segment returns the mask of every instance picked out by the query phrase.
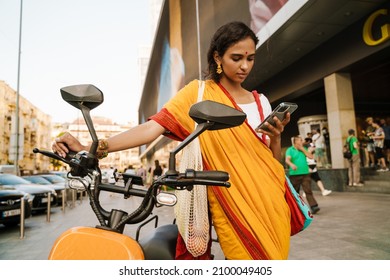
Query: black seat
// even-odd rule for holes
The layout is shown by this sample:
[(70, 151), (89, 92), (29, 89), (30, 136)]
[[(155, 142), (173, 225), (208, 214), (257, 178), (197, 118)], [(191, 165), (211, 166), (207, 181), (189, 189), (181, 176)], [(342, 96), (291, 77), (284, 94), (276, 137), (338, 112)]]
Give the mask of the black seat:
[(139, 243), (143, 249), (146, 260), (171, 260), (175, 259), (176, 244), (177, 240), (178, 233), (178, 229), (176, 224), (167, 224), (169, 225), (164, 225), (157, 228), (144, 238), (140, 239)]

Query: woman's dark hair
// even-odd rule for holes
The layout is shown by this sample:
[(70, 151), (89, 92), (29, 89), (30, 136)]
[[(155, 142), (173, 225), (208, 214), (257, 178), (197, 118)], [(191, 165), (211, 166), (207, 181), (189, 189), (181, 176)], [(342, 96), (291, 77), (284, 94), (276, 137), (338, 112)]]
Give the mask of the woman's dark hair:
[(220, 27), (215, 33), (211, 41), (207, 56), (208, 66), (208, 70), (206, 74), (206, 78), (210, 78), (216, 82), (219, 82), (220, 79), (220, 75), (216, 73), (217, 64), (214, 59), (214, 53), (216, 50), (221, 58), (225, 53), (228, 48), (236, 43), (249, 37), (254, 41), (256, 46), (259, 40), (255, 34), (247, 25), (242, 22), (235, 21), (226, 24)]

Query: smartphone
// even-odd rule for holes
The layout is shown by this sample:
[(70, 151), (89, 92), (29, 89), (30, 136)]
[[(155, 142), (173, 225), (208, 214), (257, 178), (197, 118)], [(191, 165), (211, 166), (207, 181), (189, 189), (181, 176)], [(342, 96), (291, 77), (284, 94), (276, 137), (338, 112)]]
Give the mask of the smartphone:
[(256, 132), (260, 129), (267, 131), (269, 131), (267, 126), (264, 124), (267, 122), (273, 126), (275, 126), (274, 116), (275, 116), (281, 121), (283, 121), (287, 112), (291, 113), (289, 114), (291, 115), (298, 107), (298, 105), (294, 103), (284, 102), (282, 102), (277, 106), (269, 116), (265, 118), (263, 122), (256, 128)]

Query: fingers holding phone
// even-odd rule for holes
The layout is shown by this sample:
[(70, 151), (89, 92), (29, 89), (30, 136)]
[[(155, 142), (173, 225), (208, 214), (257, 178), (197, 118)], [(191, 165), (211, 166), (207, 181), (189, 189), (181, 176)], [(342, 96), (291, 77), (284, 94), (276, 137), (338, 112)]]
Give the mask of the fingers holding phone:
[(293, 112), (298, 108), (297, 104), (293, 103), (283, 102), (277, 106), (269, 116), (256, 128), (256, 132), (265, 134), (271, 136), (279, 136), (283, 132), (284, 128), (290, 121), (290, 117)]
[(281, 122), (275, 115), (271, 122), (265, 121), (263, 126), (261, 127), (263, 128), (256, 129), (256, 132), (262, 133), (267, 135), (270, 136), (279, 136), (284, 130), (284, 126), (288, 124), (290, 120), (290, 113), (286, 113), (286, 114), (285, 118)]

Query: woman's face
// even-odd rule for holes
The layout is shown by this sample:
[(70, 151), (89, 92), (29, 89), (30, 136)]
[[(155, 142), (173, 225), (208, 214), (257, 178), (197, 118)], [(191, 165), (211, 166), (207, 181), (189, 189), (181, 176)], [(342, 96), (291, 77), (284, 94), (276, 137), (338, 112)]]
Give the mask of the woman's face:
[(233, 82), (242, 84), (252, 69), (254, 64), (255, 54), (255, 44), (253, 40), (249, 37), (246, 38), (240, 41), (228, 48), (223, 56), (220, 60), (222, 67), (224, 75), (221, 79), (225, 78)]

